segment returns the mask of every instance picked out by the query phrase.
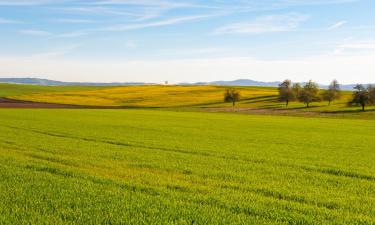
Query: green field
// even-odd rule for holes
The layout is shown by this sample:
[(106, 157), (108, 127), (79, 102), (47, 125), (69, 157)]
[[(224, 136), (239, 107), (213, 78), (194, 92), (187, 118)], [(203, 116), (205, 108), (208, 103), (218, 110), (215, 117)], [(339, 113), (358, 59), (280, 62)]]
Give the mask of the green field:
[(183, 112), (152, 110), (59, 110), (33, 109), (27, 110), (1, 109), (0, 117), (0, 224), (375, 224), (375, 124), (375, 120), (248, 115), (223, 113)]

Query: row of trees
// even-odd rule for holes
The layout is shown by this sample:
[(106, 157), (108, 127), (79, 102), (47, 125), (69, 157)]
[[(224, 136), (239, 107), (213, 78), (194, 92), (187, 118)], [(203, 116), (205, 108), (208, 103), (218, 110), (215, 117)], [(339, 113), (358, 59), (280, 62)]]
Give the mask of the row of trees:
[(363, 106), (362, 107), (362, 111), (365, 111), (365, 106), (371, 104), (375, 104), (375, 86), (371, 85), (370, 84), (367, 88), (362, 85), (357, 85), (353, 88), (355, 89), (353, 96), (352, 104), (353, 103)]
[(321, 101), (322, 99), (328, 101), (330, 105), (331, 102), (340, 98), (341, 94), (340, 86), (335, 79), (329, 86), (329, 88), (322, 93), (320, 92), (318, 84), (310, 80), (302, 87), (300, 83), (292, 84), (291, 80), (285, 80), (280, 84), (278, 89), (279, 91), (279, 100), (285, 102), (288, 107), (289, 102), (297, 100), (306, 104), (308, 108), (312, 102)]
[[(308, 108), (312, 102), (323, 101), (321, 100), (327, 101), (329, 105), (334, 101), (340, 99), (342, 95), (340, 86), (337, 80), (333, 80), (327, 89), (320, 91), (318, 84), (312, 81), (311, 80), (302, 86), (300, 83), (292, 83), (291, 80), (285, 80), (280, 84), (278, 88), (279, 94), (279, 101), (285, 102), (287, 108), (291, 101), (295, 101), (297, 100), (304, 103)], [(361, 106), (363, 111), (365, 111), (365, 107), (370, 104), (375, 104), (375, 86), (370, 85), (366, 87), (362, 85), (355, 85), (352, 99), (347, 103), (350, 105), (356, 104)], [(240, 100), (240, 92), (232, 87), (231, 89), (227, 89), (224, 95), (224, 101), (232, 103), (234, 108), (236, 102)]]
[[(337, 80), (333, 80), (329, 86), (326, 90), (320, 91), (318, 84), (310, 80), (302, 88), (301, 84), (297, 83), (292, 84), (291, 80), (285, 80), (280, 84), (278, 88), (279, 92), (279, 101), (282, 101), (286, 103), (286, 107), (288, 108), (289, 102), (297, 100), (304, 103), (308, 108), (311, 103), (323, 100), (328, 101), (329, 106), (333, 101), (340, 99), (341, 95), (341, 91), (340, 86)], [(375, 87), (370, 84), (367, 88), (362, 85), (355, 85), (352, 100), (347, 104), (353, 104), (360, 105), (363, 111), (365, 110), (365, 106), (371, 104), (375, 104)]]

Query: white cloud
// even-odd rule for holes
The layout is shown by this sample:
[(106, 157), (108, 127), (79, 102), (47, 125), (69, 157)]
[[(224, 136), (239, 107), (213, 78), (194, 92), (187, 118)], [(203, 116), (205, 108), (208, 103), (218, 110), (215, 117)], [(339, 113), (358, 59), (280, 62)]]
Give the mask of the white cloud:
[(329, 30), (332, 30), (337, 29), (345, 25), (346, 23), (347, 25), (347, 21), (340, 21), (336, 23), (329, 27)]
[(24, 22), (19, 21), (6, 19), (2, 18), (0, 18), (0, 24), (20, 24)]
[(40, 5), (56, 3), (62, 2), (64, 1), (54, 0), (0, 0), (0, 6), (27, 6)]
[(80, 19), (76, 19), (66, 18), (62, 18), (60, 19), (56, 19), (52, 21), (62, 23), (79, 24), (82, 24), (92, 23), (96, 22), (92, 20)]
[(53, 33), (51, 33), (47, 31), (41, 30), (27, 29), (25, 30), (19, 30), (18, 32), (22, 34), (33, 36), (48, 36), (52, 34)]
[(76, 31), (65, 33), (60, 34), (55, 36), (57, 38), (74, 38), (83, 36), (91, 34), (89, 33), (91, 32), (87, 31), (81, 30), (83, 31)]
[(103, 28), (95, 29), (93, 30), (100, 31), (124, 31), (141, 29), (146, 28), (158, 27), (171, 25), (183, 23), (193, 21), (199, 20), (211, 17), (214, 15), (196, 15), (194, 16), (179, 17), (164, 19), (166, 20), (161, 20), (152, 22), (144, 23), (129, 24), (125, 24), (115, 25)]
[(138, 47), (137, 43), (135, 41), (131, 40), (125, 42), (125, 47), (129, 49), (133, 49)]
[[(135, 30), (149, 28), (167, 26), (171, 25), (184, 23), (203, 19), (208, 18), (213, 16), (215, 15), (197, 15), (195, 16), (179, 17), (162, 20), (151, 22), (143, 23), (123, 24), (113, 25), (105, 27), (96, 28), (76, 31), (64, 33), (63, 34), (55, 35), (55, 37), (62, 38), (71, 38), (83, 36), (98, 32), (117, 32)], [(31, 34), (34, 32), (29, 30), (27, 33)], [(36, 35), (39, 32), (35, 32)]]
[(367, 52), (374, 53), (375, 53), (375, 41), (360, 41), (350, 40), (340, 44), (335, 48), (334, 54), (338, 55), (349, 54), (353, 55), (354, 54), (362, 54)]
[(217, 34), (228, 34), (232, 33), (245, 34), (256, 34), (278, 32), (284, 32), (293, 30), (297, 28), (300, 24), (308, 19), (308, 16), (306, 15), (295, 13), (287, 13), (289, 14), (271, 15), (263, 16), (255, 18), (253, 21), (247, 22), (236, 23), (223, 26), (216, 29), (214, 33)]

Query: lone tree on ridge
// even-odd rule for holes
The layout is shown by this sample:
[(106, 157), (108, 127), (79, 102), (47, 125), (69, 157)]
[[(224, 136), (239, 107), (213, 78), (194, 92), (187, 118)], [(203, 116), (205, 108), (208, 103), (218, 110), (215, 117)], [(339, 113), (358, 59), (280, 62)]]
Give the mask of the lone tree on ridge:
[(234, 108), (236, 102), (240, 100), (240, 92), (236, 90), (233, 88), (229, 89), (227, 89), (224, 95), (224, 101), (227, 102), (231, 102), (233, 105)]

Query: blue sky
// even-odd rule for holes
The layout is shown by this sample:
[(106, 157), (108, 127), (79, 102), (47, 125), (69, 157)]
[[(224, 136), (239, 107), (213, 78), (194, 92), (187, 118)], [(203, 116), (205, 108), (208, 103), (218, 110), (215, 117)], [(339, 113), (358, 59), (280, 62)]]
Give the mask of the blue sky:
[(69, 81), (91, 81), (110, 82), (114, 81), (175, 82), (186, 82), (224, 80), (231, 80), (240, 78), (269, 81), (280, 80), (287, 78), (297, 81), (312, 79), (322, 83), (327, 83), (334, 78), (344, 83), (362, 83), (375, 82), (375, 13), (375, 1), (369, 0), (204, 0), (73, 0), (0, 0), (0, 77), (37, 77)]

